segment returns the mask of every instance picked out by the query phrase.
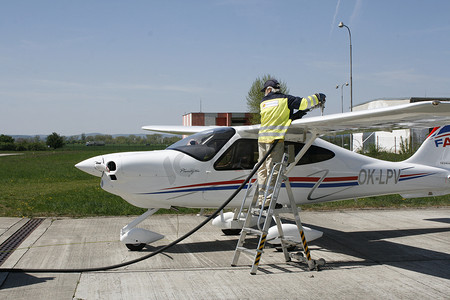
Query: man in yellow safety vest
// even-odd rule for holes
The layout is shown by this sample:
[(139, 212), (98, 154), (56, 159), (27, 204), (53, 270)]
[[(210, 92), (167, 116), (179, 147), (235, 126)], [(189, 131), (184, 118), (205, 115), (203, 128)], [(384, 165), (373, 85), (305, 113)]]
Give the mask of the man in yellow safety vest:
[[(320, 92), (305, 98), (286, 95), (280, 92), (280, 83), (274, 79), (270, 79), (265, 82), (264, 87), (261, 91), (265, 94), (260, 104), (261, 124), (259, 131), (258, 141), (259, 155), (260, 160), (265, 155), (272, 145), (275, 140), (279, 140), (275, 147), (266, 160), (261, 166), (258, 172), (259, 200), (261, 206), (264, 199), (264, 192), (268, 184), (270, 188), (265, 204), (263, 209), (267, 209), (271, 197), (271, 193), (275, 180), (269, 183), (266, 182), (274, 164), (281, 161), (284, 151), (284, 137), (293, 119), (300, 118), (306, 113), (305, 111), (325, 103), (326, 96)], [(280, 204), (276, 204), (276, 208), (282, 207)], [(273, 178), (276, 178), (277, 172), (275, 172)], [(295, 110), (299, 110), (299, 113), (294, 113)]]

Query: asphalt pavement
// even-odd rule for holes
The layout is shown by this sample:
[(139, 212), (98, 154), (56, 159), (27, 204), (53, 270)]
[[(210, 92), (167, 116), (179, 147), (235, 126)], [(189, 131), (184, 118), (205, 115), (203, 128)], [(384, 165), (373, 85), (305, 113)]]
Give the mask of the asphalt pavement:
[[(149, 259), (124, 267), (107, 271), (62, 273), (2, 272), (6, 268), (41, 269), (60, 269), (89, 268), (113, 265), (144, 256), (178, 238), (201, 222), (205, 218), (192, 215), (155, 215), (144, 221), (140, 227), (164, 234), (165, 238), (139, 252), (129, 251), (119, 240), (120, 229), (133, 220), (133, 217), (67, 218), (46, 218), (6, 259), (0, 267), (0, 298), (5, 299), (297, 299), (303, 298), (316, 299), (449, 299), (450, 291), (450, 208), (425, 209), (369, 210), (353, 210), (318, 212), (301, 212), (303, 224), (324, 232), (324, 237), (310, 244), (312, 259), (324, 258), (327, 263), (320, 271), (309, 271), (305, 264), (296, 261), (286, 262), (282, 253), (266, 247), (257, 275), (250, 275), (251, 257), (242, 253), (237, 267), (232, 267), (231, 263), (238, 236), (226, 236), (221, 231), (209, 224), (179, 244)], [(29, 220), (20, 218), (0, 218), (0, 244), (17, 234), (18, 230)]]

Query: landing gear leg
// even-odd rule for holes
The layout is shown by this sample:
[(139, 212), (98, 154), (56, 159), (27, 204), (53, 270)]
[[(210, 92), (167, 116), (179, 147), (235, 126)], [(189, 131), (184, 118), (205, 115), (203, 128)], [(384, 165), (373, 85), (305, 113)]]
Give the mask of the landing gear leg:
[(139, 251), (143, 249), (145, 245), (163, 238), (164, 236), (158, 233), (154, 232), (141, 228), (137, 228), (135, 227), (158, 210), (157, 208), (152, 208), (121, 229), (120, 239), (126, 246), (126, 247), (132, 251)]

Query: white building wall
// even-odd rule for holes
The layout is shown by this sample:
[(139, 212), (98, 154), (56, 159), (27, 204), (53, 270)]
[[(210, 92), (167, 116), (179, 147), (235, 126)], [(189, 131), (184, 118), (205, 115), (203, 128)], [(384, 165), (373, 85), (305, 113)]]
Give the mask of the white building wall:
[[(378, 149), (390, 152), (400, 153), (402, 138), (404, 142), (410, 140), (411, 131), (408, 129), (402, 129), (400, 130), (395, 130), (391, 132), (387, 132), (383, 131), (374, 132), (370, 139), (367, 139), (367, 134), (359, 133), (353, 134), (353, 151), (361, 151), (363, 147), (363, 143), (367, 148), (367, 144), (371, 143), (375, 143)], [(352, 111), (360, 111), (364, 110), (381, 108), (386, 107), (400, 105), (410, 103), (410, 99), (395, 99), (391, 100), (376, 100), (365, 103), (354, 107)], [(365, 141), (363, 137), (366, 139)]]
[(183, 126), (192, 126), (192, 120), (191, 116), (193, 115), (190, 114), (187, 114), (183, 115)]

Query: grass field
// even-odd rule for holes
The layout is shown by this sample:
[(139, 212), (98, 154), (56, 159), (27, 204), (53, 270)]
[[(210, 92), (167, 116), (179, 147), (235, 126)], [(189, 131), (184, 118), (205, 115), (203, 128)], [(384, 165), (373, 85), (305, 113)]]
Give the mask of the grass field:
[[(75, 168), (75, 164), (85, 159), (101, 154), (125, 151), (138, 151), (151, 150), (150, 146), (121, 146), (89, 147), (73, 145), (57, 151), (25, 152), (21, 155), (0, 157), (0, 216), (20, 217), (59, 216), (81, 217), (94, 216), (138, 215), (146, 210), (135, 207), (118, 197), (104, 191), (99, 187), (100, 179), (85, 173)], [(304, 205), (303, 209), (310, 210), (365, 208), (380, 207), (415, 207), (438, 206), (450, 206), (450, 196), (410, 199), (406, 200), (397, 195), (379, 197), (308, 205)], [(197, 211), (185, 209), (181, 212), (193, 213)], [(161, 210), (162, 213), (168, 213), (168, 210)]]
[(85, 173), (75, 168), (75, 164), (90, 157), (111, 152), (145, 150), (145, 147), (118, 147), (121, 149), (106, 147), (80, 147), (79, 149), (36, 152), (24, 152), (24, 155), (0, 157), (0, 216), (25, 216), (29, 217), (44, 216), (87, 216), (110, 215), (131, 215), (140, 214), (146, 210), (132, 206), (119, 197), (107, 193), (100, 188), (100, 179)]

